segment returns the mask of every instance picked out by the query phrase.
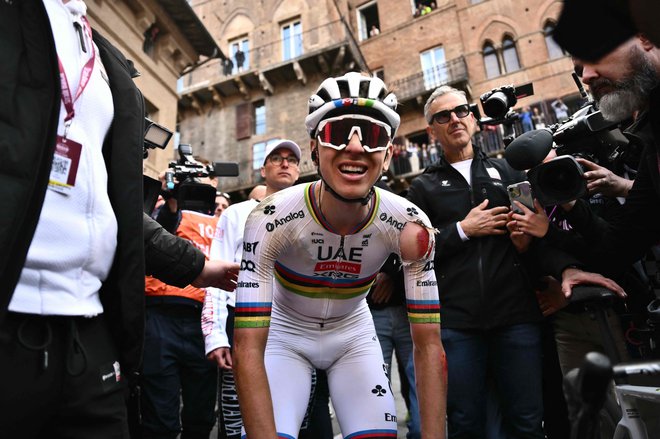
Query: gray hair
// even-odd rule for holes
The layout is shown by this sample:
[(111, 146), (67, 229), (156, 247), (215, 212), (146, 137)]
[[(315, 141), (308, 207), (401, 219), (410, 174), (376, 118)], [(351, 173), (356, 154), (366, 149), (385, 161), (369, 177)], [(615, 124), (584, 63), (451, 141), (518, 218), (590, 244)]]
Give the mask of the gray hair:
[(430, 108), (434, 100), (446, 94), (451, 93), (457, 94), (464, 97), (467, 102), (467, 97), (465, 91), (461, 90), (455, 88), (450, 86), (444, 85), (434, 90), (427, 100), (424, 107), (424, 114), (425, 118), (429, 125), (432, 123), (431, 117), (434, 116), (430, 112)]

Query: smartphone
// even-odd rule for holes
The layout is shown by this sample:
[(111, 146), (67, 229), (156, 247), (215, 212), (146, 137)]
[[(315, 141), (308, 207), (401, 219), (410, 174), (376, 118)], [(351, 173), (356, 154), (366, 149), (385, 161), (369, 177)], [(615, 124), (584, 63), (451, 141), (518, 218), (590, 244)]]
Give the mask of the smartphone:
[(513, 202), (518, 201), (534, 212), (536, 212), (534, 205), (532, 192), (530, 183), (527, 181), (524, 181), (507, 186), (507, 189), (511, 205), (512, 210), (516, 213), (523, 214), (522, 210)]

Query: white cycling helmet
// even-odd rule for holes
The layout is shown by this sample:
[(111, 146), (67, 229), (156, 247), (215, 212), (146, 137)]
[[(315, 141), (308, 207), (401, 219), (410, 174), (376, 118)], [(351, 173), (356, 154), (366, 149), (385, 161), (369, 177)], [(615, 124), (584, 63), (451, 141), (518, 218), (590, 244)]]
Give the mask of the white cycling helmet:
[(362, 114), (370, 116), (387, 123), (392, 129), (392, 138), (400, 125), (400, 116), (396, 113), (397, 99), (393, 93), (389, 93), (385, 84), (380, 78), (365, 76), (358, 72), (349, 72), (342, 76), (334, 78), (329, 78), (323, 81), (314, 95), (309, 98), (308, 107), (309, 113), (305, 120), (305, 124), (310, 137), (314, 139), (320, 120), (344, 114)]

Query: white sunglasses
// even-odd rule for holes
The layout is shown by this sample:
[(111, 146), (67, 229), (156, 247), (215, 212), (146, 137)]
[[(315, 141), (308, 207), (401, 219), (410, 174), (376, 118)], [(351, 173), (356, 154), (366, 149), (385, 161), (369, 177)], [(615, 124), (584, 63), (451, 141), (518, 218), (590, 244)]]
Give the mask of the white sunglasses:
[(332, 148), (339, 151), (345, 149), (353, 134), (357, 133), (359, 139), (365, 151), (372, 153), (386, 150), (389, 146), (391, 139), (391, 127), (385, 123), (376, 119), (367, 116), (351, 114), (325, 119), (319, 123), (317, 130), (317, 139), (320, 145)]

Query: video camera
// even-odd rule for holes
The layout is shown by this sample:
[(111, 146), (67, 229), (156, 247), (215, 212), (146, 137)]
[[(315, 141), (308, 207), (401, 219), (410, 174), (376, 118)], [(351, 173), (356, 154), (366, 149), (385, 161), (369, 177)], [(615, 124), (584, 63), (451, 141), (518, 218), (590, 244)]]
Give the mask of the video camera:
[[(628, 141), (616, 124), (605, 119), (592, 103), (588, 103), (563, 123), (552, 125), (543, 129), (530, 131), (519, 136), (505, 149), (504, 157), (513, 168), (520, 170), (528, 170), (528, 176), (534, 196), (544, 206), (566, 203), (587, 195), (586, 181), (583, 176), (584, 171), (575, 158), (583, 158), (610, 169), (621, 155)], [(542, 162), (553, 149), (556, 151), (557, 157), (545, 163)]]
[(477, 114), (480, 124), (489, 125), (494, 125), (517, 120), (519, 114), (511, 108), (516, 105), (519, 99), (530, 96), (534, 94), (533, 84), (529, 83), (520, 86), (508, 85), (495, 88), (481, 95), (480, 100), (484, 112), (488, 117), (482, 118)]
[(519, 114), (512, 109), (520, 99), (534, 94), (533, 86), (532, 82), (521, 86), (507, 85), (495, 88), (485, 93), (480, 96), (480, 101), (484, 112), (487, 117), (482, 117), (476, 104), (470, 106), (472, 112), (475, 116), (480, 129), (485, 125), (503, 125), (505, 129), (505, 134), (503, 139), (506, 146), (513, 141), (514, 137), (513, 125), (519, 118)]
[(203, 213), (212, 214), (215, 209), (215, 201), (216, 191), (215, 187), (200, 182), (199, 178), (210, 177), (234, 177), (239, 175), (238, 163), (232, 162), (215, 162), (211, 164), (205, 164), (200, 162), (193, 157), (191, 144), (179, 144), (177, 150), (179, 155), (179, 159), (170, 163), (165, 175), (167, 189), (164, 195), (176, 197), (179, 210), (191, 210)]

